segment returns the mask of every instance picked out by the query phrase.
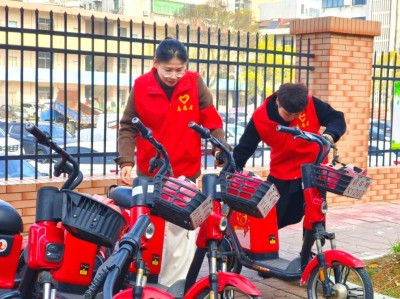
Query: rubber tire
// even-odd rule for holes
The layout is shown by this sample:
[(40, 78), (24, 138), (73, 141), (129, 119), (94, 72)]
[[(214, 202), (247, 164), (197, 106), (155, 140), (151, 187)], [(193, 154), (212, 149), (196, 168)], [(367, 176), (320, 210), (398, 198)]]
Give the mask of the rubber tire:
[[(200, 299), (209, 299), (209, 289), (203, 291), (197, 298)], [(249, 299), (262, 299), (262, 297), (256, 296), (247, 295), (247, 297)], [(227, 287), (223, 289), (226, 290), (229, 288), (229, 290), (233, 290), (237, 289), (236, 287), (232, 286), (227, 286)], [(240, 292), (239, 297), (234, 296), (236, 297), (233, 298), (240, 298), (242, 299), (247, 298), (245, 297), (243, 296), (246, 294), (241, 293)], [(224, 299), (223, 294), (219, 293), (218, 297), (215, 298), (219, 298)]]
[[(333, 275), (333, 271), (329, 271), (331, 268), (336, 267), (343, 266), (352, 270), (358, 275), (359, 280), (361, 280), (364, 286), (363, 289), (364, 295), (364, 299), (374, 299), (374, 293), (372, 283), (370, 278), (365, 268), (353, 268), (338, 262), (333, 262), (328, 270), (328, 275), (331, 274)], [(312, 299), (325, 298), (321, 296), (319, 298), (316, 290), (318, 281), (319, 281), (318, 267), (316, 267), (311, 274), (308, 282), (307, 289), (307, 293), (308, 299)], [(345, 283), (346, 287), (349, 286)]]

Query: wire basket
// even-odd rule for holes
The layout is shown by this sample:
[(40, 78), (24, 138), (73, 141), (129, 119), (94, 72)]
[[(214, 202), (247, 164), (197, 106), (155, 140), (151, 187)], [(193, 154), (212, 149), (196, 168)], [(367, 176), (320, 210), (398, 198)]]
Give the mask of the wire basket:
[(272, 185), (271, 183), (263, 181), (254, 177), (235, 172), (236, 173), (221, 172), (220, 179), (221, 177), (221, 191), (223, 200), (227, 203), (229, 207), (237, 211), (259, 218), (263, 218), (266, 216), (260, 208), (260, 203)]
[(311, 181), (312, 186), (317, 187), (322, 190), (349, 197), (356, 198), (360, 198), (364, 195), (372, 181), (372, 179), (363, 175), (352, 173), (350, 176), (347, 172), (347, 168), (343, 167), (338, 169), (330, 165), (321, 164), (321, 165), (308, 164), (303, 166), (303, 173), (310, 173)]
[(63, 194), (62, 222), (65, 228), (74, 236), (78, 238), (89, 242), (108, 247), (112, 247), (120, 237), (126, 225), (126, 222), (123, 216), (116, 210), (112, 207), (102, 203), (87, 195), (68, 190), (62, 190)]
[(212, 203), (210, 200), (206, 200), (206, 196), (198, 190), (196, 185), (188, 179), (178, 178), (171, 178), (163, 176), (156, 176), (154, 180), (154, 205), (157, 215), (161, 217), (167, 221), (189, 230), (194, 230), (208, 217), (212, 210)]

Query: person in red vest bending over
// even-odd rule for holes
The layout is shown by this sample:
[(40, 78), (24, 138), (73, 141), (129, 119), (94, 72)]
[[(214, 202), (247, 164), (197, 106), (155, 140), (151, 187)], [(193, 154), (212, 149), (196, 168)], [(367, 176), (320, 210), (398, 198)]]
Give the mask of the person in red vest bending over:
[[(139, 117), (145, 126), (150, 128), (155, 139), (161, 142), (169, 155), (172, 168), (175, 177), (184, 176), (195, 182), (201, 173), (201, 138), (196, 132), (188, 127), (189, 122), (193, 121), (209, 129), (212, 135), (225, 142), (224, 137), (223, 122), (213, 103), (213, 96), (198, 73), (187, 70), (188, 54), (184, 45), (176, 39), (167, 38), (158, 45), (153, 62), (153, 69), (137, 78), (131, 91), (120, 124), (118, 142), (119, 157), (114, 160), (120, 167), (120, 177), (125, 184), (132, 184), (131, 172), (136, 163), (136, 171), (138, 176), (155, 176), (148, 171), (150, 159), (154, 157), (156, 152), (152, 145), (142, 138), (131, 122), (133, 117)], [(167, 223), (163, 261), (167, 262), (162, 264), (159, 282), (168, 286), (180, 278), (185, 278), (195, 251), (195, 232), (185, 230), (171, 223)], [(136, 150), (136, 161), (134, 158)]]
[(238, 144), (233, 150), (234, 159), (239, 169), (243, 168), (256, 149), (261, 140), (270, 147), (270, 171), (267, 180), (275, 184), (280, 194), (280, 198), (277, 203), (277, 215), (279, 228), (300, 222), (304, 215), (304, 199), (302, 187), (300, 166), (305, 163), (313, 163), (318, 152), (318, 148), (315, 144), (299, 139), (294, 139), (292, 135), (275, 131), (277, 125), (289, 126), (296, 126), (305, 131), (319, 134), (321, 127), (326, 127), (322, 135), (333, 144), (346, 132), (346, 125), (343, 113), (334, 109), (327, 103), (309, 94), (307, 87), (300, 83), (285, 83), (280, 86), (279, 90), (268, 97), (254, 112)]

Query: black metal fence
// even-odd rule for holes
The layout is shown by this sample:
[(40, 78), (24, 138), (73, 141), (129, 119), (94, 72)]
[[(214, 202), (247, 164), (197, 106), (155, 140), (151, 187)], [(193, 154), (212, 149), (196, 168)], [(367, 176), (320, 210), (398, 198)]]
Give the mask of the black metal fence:
[(369, 166), (387, 166), (400, 164), (400, 127), (393, 124), (400, 124), (400, 58), (399, 53), (391, 52), (385, 53), (375, 53), (372, 74), (371, 114), (370, 121), (369, 159)]
[[(136, 77), (152, 68), (154, 50), (158, 43), (167, 36), (173, 36), (185, 43), (190, 57), (188, 68), (199, 72), (214, 96), (216, 106), (224, 121), (228, 142), (235, 146), (253, 110), (273, 91), (282, 83), (298, 81), (303, 71), (307, 75), (313, 68), (308, 65), (296, 64), (299, 57), (314, 58), (309, 51), (308, 41), (302, 41), (301, 52), (296, 51), (294, 38), (282, 39), (265, 35), (245, 33), (233, 33), (228, 31), (164, 25), (150, 24), (81, 15), (75, 16), (50, 12), (46, 13), (21, 9), (17, 10), (5, 7), (0, 17), (5, 20), (5, 26), (0, 27), (0, 59), (5, 68), (0, 74), (0, 111), (0, 126), (6, 133), (0, 146), (2, 153), (0, 157), (1, 178), (32, 176), (32, 165), (35, 178), (42, 174), (52, 176), (52, 168), (57, 155), (34, 141), (24, 129), (23, 123), (31, 121), (52, 135), (57, 143), (76, 155), (85, 174), (104, 174), (118, 170), (112, 159), (117, 156), (117, 124), (123, 111), (131, 87)], [(253, 158), (252, 165), (264, 165), (269, 161), (268, 149), (261, 145)], [(205, 168), (212, 167), (213, 162), (205, 143), (203, 164)]]

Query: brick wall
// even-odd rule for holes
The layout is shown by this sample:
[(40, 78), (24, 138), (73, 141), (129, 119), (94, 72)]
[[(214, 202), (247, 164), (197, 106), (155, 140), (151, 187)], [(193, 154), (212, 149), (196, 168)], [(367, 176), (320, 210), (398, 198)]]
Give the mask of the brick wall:
[[(310, 79), (309, 83), (310, 91), (315, 95), (345, 113), (348, 129), (345, 135), (338, 145), (340, 149), (340, 155), (345, 163), (353, 164), (366, 168), (369, 130), (371, 72), (374, 35), (380, 35), (380, 25), (376, 22), (329, 17), (315, 19), (297, 20), (292, 23), (291, 33), (297, 35), (297, 39), (310, 39), (311, 48), (310, 52), (315, 54), (315, 58), (310, 63), (315, 66), (315, 70), (309, 73)], [(7, 201), (17, 208), (23, 219), (25, 232), (35, 218), (36, 191), (43, 186), (50, 185), (61, 187), (63, 179), (52, 178), (54, 179), (18, 180), (0, 181), (0, 198)], [(367, 169), (368, 173), (374, 180), (367, 194), (360, 200), (330, 194), (328, 200), (329, 206), (340, 205), (347, 205), (372, 201), (393, 200), (400, 198), (400, 166)], [(92, 194), (106, 195), (108, 185), (121, 184), (116, 175), (86, 177), (76, 191)], [(252, 170), (266, 178), (269, 169), (256, 168)], [(297, 63), (302, 63), (301, 58)], [(199, 183), (201, 187), (201, 178)]]

